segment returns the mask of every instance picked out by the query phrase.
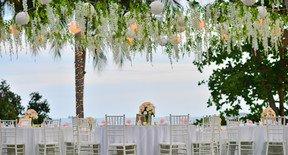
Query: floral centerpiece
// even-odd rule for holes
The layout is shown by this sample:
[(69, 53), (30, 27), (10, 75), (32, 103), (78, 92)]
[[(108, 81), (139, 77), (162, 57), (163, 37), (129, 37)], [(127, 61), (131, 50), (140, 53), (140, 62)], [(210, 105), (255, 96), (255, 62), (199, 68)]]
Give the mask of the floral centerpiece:
[(152, 121), (152, 115), (154, 118), (155, 114), (155, 106), (150, 102), (146, 102), (142, 103), (142, 104), (139, 109), (140, 109), (139, 112), (144, 118), (143, 123), (143, 125), (151, 125)]
[(95, 123), (96, 123), (94, 118), (92, 117), (86, 117), (86, 120), (88, 124), (90, 130), (93, 130)]
[(25, 119), (29, 119), (33, 120), (34, 119), (38, 119), (38, 113), (33, 109), (28, 109), (25, 113), (24, 117)]
[(261, 114), (261, 122), (264, 124), (268, 124), (272, 123), (276, 121), (276, 114), (274, 110), (269, 106), (263, 110)]
[(30, 127), (31, 125), (32, 120), (37, 119), (38, 119), (38, 113), (33, 109), (28, 109), (25, 113), (23, 117), (19, 119), (18, 125), (21, 127)]

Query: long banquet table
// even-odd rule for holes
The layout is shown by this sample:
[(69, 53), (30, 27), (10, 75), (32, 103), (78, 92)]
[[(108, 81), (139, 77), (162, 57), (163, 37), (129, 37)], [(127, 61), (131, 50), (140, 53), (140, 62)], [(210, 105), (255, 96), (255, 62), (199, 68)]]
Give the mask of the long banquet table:
[[(169, 126), (164, 125), (162, 126), (127, 126), (127, 139), (131, 142), (135, 142), (137, 146), (137, 155), (159, 155), (159, 143), (164, 141), (168, 142), (169, 138)], [(258, 126), (241, 126), (240, 129), (241, 140), (247, 140), (252, 138), (255, 143), (255, 151), (254, 153), (258, 155), (265, 154), (265, 143), (267, 135), (266, 132), (266, 128), (263, 126)], [(41, 132), (41, 128), (21, 128), (17, 129), (22, 131), (24, 135), (23, 139), (25, 144), (25, 154), (30, 155), (36, 155), (36, 145), (40, 142)], [(95, 139), (95, 143), (97, 140), (101, 146), (101, 155), (107, 155), (107, 151), (105, 132), (105, 127), (97, 127), (95, 131), (97, 136)], [(63, 142), (68, 141), (72, 141), (73, 134), (72, 127), (66, 127), (61, 129), (62, 133), (62, 138), (61, 138)], [(189, 127), (190, 132), (189, 133), (189, 142), (190, 144), (196, 141), (197, 135), (199, 135), (200, 130), (198, 130), (197, 126), (191, 125)], [(221, 141), (224, 143), (227, 136), (225, 127), (222, 127), (221, 134)], [(285, 128), (286, 138), (287, 142), (288, 127)], [(61, 146), (63, 151), (63, 146)]]

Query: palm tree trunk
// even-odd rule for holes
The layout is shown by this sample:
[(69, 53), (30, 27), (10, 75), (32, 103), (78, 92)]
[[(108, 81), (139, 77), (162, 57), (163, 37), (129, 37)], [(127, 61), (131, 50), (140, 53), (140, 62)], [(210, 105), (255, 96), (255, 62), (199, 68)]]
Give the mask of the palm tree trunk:
[(84, 118), (84, 87), (85, 69), (86, 51), (81, 46), (76, 44), (75, 51), (75, 88), (76, 94), (75, 92), (76, 102), (76, 117), (83, 118)]

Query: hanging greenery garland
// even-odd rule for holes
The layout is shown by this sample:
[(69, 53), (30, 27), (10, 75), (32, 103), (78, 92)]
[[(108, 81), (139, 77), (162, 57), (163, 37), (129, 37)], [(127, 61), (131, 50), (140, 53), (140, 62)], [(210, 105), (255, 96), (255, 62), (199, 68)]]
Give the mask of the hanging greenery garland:
[[(41, 48), (32, 48), (42, 46), (45, 48), (46, 44), (51, 44), (53, 50), (58, 51), (67, 44), (74, 44), (75, 39), (86, 49), (90, 51), (100, 50), (104, 51), (109, 49), (112, 50), (115, 57), (123, 57), (130, 58), (133, 53), (140, 52), (146, 52), (148, 56), (156, 50), (158, 46), (164, 47), (169, 57), (174, 54), (195, 52), (196, 53), (203, 53), (209, 48), (213, 49), (213, 45), (218, 44), (227, 47), (228, 52), (234, 48), (238, 48), (248, 40), (256, 51), (260, 45), (263, 46), (266, 52), (271, 48), (277, 49), (281, 44), (281, 39), (284, 28), (288, 26), (288, 16), (280, 14), (272, 8), (267, 8), (262, 1), (250, 0), (242, 0), (242, 3), (217, 2), (208, 6), (203, 7), (192, 1), (185, 9), (157, 0), (149, 4), (145, 2), (137, 2), (129, 5), (129, 8), (123, 6), (117, 1), (109, 1), (93, 3), (79, 1), (77, 2), (72, 2), (68, 0), (33, 0), (34, 9), (27, 10), (27, 2), (23, 0), (23, 6), (24, 11), (17, 13), (14, 20), (10, 21), (1, 21), (0, 41), (3, 46), (1, 51), (6, 51), (10, 48), (3, 47), (7, 42), (11, 43), (18, 39), (16, 46), (23, 47), (22, 45), (27, 44), (27, 49), (17, 48), (19, 50), (41, 50)], [(8, 37), (1, 37), (6, 36), (1, 34), (11, 34), (12, 39)], [(20, 35), (24, 36), (25, 44), (21, 39)], [(116, 61), (122, 58), (115, 58)], [(14, 49), (10, 49), (12, 53)]]

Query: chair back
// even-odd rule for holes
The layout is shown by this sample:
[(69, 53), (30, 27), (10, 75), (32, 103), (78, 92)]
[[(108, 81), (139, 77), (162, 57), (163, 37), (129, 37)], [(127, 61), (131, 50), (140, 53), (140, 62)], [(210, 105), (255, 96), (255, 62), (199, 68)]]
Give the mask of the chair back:
[(86, 118), (80, 118), (74, 117), (72, 121), (73, 127), (73, 139), (75, 144), (79, 144), (79, 147), (82, 144), (92, 143), (95, 139), (96, 142), (95, 129), (95, 125), (96, 123), (94, 119)]
[(240, 124), (239, 117), (228, 117), (226, 118), (227, 126), (226, 125), (227, 133), (227, 137), (229, 141), (239, 141), (240, 137), (241, 137), (240, 134)]
[(108, 146), (111, 143), (122, 143), (124, 146), (126, 142), (125, 133), (125, 115), (113, 116), (111, 116), (105, 115), (106, 129), (106, 134)]
[(22, 129), (18, 128), (17, 124), (17, 120), (0, 120), (0, 127), (1, 139), (0, 137), (1, 142), (0, 143), (5, 145), (13, 145), (21, 143), (23, 143), (24, 139), (24, 134)]
[(61, 142), (62, 135), (61, 132), (61, 120), (59, 119), (45, 119), (41, 125), (41, 137), (40, 139), (41, 143), (46, 144), (58, 144), (58, 146)]
[(220, 141), (221, 123), (221, 118), (218, 116), (214, 115), (212, 116), (206, 116), (203, 118), (202, 125), (200, 129), (201, 130), (200, 141), (214, 142), (218, 142)]
[(284, 117), (275, 117), (271, 118), (263, 118), (263, 120), (267, 123), (265, 124), (267, 131), (267, 141), (270, 142), (285, 142), (285, 134), (286, 118)]
[(189, 137), (189, 126), (190, 118), (189, 114), (187, 115), (171, 115), (171, 113), (169, 118), (170, 120), (170, 144), (174, 143), (172, 142), (177, 142), (188, 143)]

